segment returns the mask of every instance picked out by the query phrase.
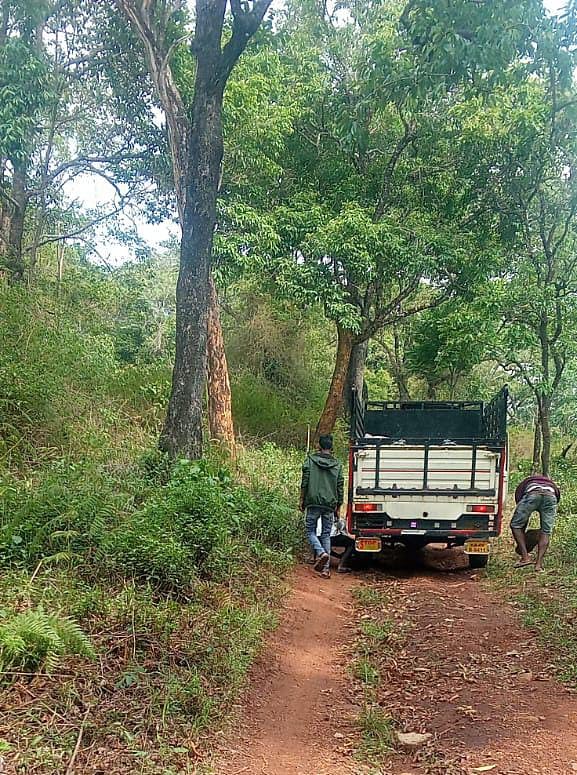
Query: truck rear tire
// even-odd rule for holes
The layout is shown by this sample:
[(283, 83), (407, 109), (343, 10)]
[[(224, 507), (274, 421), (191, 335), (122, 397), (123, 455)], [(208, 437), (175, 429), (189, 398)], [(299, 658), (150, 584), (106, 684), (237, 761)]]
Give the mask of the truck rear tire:
[(470, 568), (474, 569), (478, 569), (485, 568), (488, 563), (489, 555), (483, 555), (477, 554), (479, 555), (469, 555), (469, 562)]

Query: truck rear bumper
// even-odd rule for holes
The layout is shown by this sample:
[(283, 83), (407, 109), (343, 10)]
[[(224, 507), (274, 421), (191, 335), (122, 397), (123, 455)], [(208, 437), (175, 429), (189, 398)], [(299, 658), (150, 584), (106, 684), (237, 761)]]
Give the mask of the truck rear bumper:
[(500, 534), (495, 531), (461, 530), (451, 530), (453, 531), (430, 529), (397, 529), (389, 528), (385, 529), (371, 528), (356, 531), (356, 536), (360, 538), (379, 537), (386, 541), (387, 539), (404, 538), (428, 539), (431, 542), (442, 542), (450, 540), (452, 541), (460, 539), (466, 540), (472, 538), (486, 540), (490, 538), (496, 537)]

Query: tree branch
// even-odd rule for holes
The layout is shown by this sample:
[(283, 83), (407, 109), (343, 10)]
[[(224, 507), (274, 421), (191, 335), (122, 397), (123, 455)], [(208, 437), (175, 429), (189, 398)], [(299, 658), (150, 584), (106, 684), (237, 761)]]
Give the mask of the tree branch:
[(185, 161), (188, 155), (188, 136), (189, 122), (181, 95), (174, 81), (170, 65), (170, 49), (165, 52), (163, 41), (155, 27), (152, 17), (150, 0), (115, 0), (117, 6), (141, 41), (144, 50), (149, 72), (159, 100), (166, 117), (172, 161), (174, 182), (181, 219), (186, 182), (181, 175), (187, 167)]
[(401, 115), (401, 119), (404, 125), (404, 133), (397, 143), (385, 168), (383, 179), (379, 196), (373, 215), (373, 221), (379, 222), (384, 215), (391, 188), (391, 179), (400, 158), (405, 150), (415, 138), (416, 134), (414, 129)]
[(273, 0), (255, 0), (251, 11), (243, 11), (241, 0), (230, 0), (231, 11), (233, 16), (233, 28), (231, 37), (222, 50), (221, 67), (221, 78), (225, 83), (238, 59), (245, 49), (250, 39), (258, 29)]

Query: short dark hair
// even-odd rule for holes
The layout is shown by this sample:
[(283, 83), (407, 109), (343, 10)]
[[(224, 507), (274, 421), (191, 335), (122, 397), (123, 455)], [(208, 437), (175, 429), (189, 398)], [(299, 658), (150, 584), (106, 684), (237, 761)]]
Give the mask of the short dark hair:
[(319, 436), (319, 445), (322, 450), (333, 450), (333, 435), (329, 434)]

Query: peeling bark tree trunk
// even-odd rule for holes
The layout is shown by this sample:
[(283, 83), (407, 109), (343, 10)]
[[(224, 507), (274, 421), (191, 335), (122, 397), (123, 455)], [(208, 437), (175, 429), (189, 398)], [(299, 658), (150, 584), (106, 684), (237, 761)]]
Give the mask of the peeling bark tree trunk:
[(315, 438), (332, 432), (342, 408), (347, 375), (353, 344), (353, 334), (340, 326), (337, 328), (338, 340), (335, 365), (331, 383), (325, 405), (317, 426)]
[(366, 392), (364, 380), (366, 359), (368, 350), (368, 341), (353, 344), (348, 367), (345, 391), (345, 405), (349, 414), (352, 408), (351, 403), (352, 392), (355, 388), (359, 397), (364, 397)]
[(207, 374), (208, 380), (208, 413), (210, 437), (222, 443), (234, 457), (235, 442), (229, 374), (220, 318), (219, 304), (214, 282), (211, 276), (209, 283), (210, 290), (208, 320)]
[(206, 377), (210, 266), (216, 218), (216, 207), (223, 150), (222, 115), (224, 88), (235, 64), (269, 8), (271, 0), (254, 0), (252, 7), (237, 0), (230, 0), (232, 23), (230, 35), (223, 46), (227, 0), (196, 0), (195, 32), (191, 50), (196, 60), (196, 69), (192, 110), (185, 103), (172, 75), (170, 59), (175, 47), (167, 45), (167, 30), (173, 12), (181, 3), (164, 3), (161, 11), (148, 0), (115, 0), (142, 43), (149, 72), (165, 113), (172, 160), (174, 182), (182, 230), (179, 275), (176, 294), (176, 346), (171, 395), (159, 446), (173, 457), (199, 458), (203, 450), (203, 402)]

